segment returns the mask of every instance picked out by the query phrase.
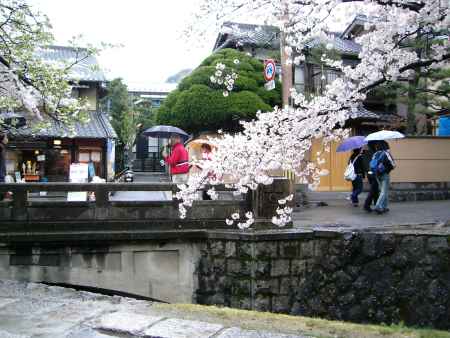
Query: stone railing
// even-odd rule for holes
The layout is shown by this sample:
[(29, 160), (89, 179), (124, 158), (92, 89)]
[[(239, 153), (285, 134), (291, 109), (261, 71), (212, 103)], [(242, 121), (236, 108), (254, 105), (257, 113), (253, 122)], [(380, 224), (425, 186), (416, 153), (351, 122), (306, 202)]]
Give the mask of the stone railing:
[[(267, 225), (275, 211), (278, 199), (286, 196), (292, 189), (290, 182), (284, 179), (278, 179), (270, 186), (266, 186), (248, 194), (241, 199), (220, 200), (208, 201), (199, 200), (194, 202), (194, 206), (190, 208), (185, 219), (180, 219), (178, 207), (179, 202), (175, 199), (147, 200), (117, 199), (117, 192), (164, 192), (163, 196), (170, 195), (175, 196), (177, 185), (170, 183), (21, 183), (0, 184), (0, 192), (12, 192), (12, 197), (0, 202), (0, 225), (13, 222), (23, 224), (36, 224), (41, 223), (65, 226), (67, 224), (85, 224), (89, 227), (94, 224), (116, 223), (120, 229), (134, 223), (151, 225), (152, 229), (159, 227), (165, 229), (186, 227), (191, 228), (209, 228), (226, 227), (224, 220), (233, 213), (238, 212), (242, 216), (248, 211), (253, 211), (260, 225)], [(33, 193), (44, 192), (52, 193), (59, 192), (79, 192), (86, 191), (89, 195), (96, 196), (92, 200), (80, 201), (68, 201), (64, 198), (53, 198), (49, 197), (37, 198), (30, 197)], [(224, 186), (214, 186), (217, 191), (231, 191)], [(116, 191), (114, 198), (110, 196)]]

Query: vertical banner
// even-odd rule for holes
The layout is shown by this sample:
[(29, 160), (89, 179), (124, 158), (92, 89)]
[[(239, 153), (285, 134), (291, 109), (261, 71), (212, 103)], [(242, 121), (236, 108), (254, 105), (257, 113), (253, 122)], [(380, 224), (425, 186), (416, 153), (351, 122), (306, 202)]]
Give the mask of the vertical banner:
[(112, 181), (114, 180), (115, 172), (115, 140), (113, 139), (107, 139), (107, 181)]

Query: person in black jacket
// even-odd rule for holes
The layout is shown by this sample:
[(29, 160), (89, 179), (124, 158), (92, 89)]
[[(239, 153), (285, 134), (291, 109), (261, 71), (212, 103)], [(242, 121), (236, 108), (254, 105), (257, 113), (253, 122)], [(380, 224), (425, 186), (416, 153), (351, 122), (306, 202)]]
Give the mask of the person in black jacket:
[(7, 134), (4, 134), (0, 133), (0, 182), (5, 182), (6, 170), (6, 160), (5, 155), (6, 157), (6, 144), (8, 143), (8, 139), (6, 135)]
[[(369, 165), (367, 165), (367, 176), (370, 187), (367, 197), (364, 204), (364, 209), (368, 212), (372, 212), (371, 204), (375, 205), (378, 199), (379, 193), (379, 189), (378, 182), (376, 177), (376, 173), (372, 172)], [(373, 155), (376, 151), (376, 141), (369, 141), (368, 144), (368, 149), (367, 153), (368, 163), (371, 160)]]
[(364, 165), (362, 153), (362, 148), (358, 148), (353, 150), (353, 152), (349, 160), (349, 163), (353, 163), (354, 170), (357, 177), (352, 181), (352, 188), (351, 201), (356, 208), (359, 204), (358, 195), (362, 192), (363, 188), (363, 179), (365, 175)]

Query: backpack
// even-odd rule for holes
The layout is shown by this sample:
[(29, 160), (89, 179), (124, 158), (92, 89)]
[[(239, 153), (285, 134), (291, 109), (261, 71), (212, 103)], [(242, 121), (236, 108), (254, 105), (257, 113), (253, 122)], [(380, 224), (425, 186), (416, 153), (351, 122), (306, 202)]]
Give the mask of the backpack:
[(357, 155), (353, 161), (349, 163), (344, 173), (344, 179), (348, 181), (352, 181), (356, 179), (357, 175), (355, 171), (354, 164), (356, 161), (361, 155)]
[(370, 162), (370, 170), (376, 175), (380, 175), (391, 172), (395, 166), (395, 164), (393, 161), (392, 157), (385, 151), (377, 151), (373, 156)]

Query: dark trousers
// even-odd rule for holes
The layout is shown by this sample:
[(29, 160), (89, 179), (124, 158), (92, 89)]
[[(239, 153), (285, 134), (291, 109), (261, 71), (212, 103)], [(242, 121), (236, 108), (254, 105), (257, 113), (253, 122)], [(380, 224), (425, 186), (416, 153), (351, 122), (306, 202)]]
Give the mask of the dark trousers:
[(363, 188), (363, 180), (361, 175), (357, 175), (357, 177), (352, 182), (352, 192), (351, 197), (352, 203), (357, 204), (358, 204), (358, 195), (362, 192)]
[(376, 204), (377, 201), (379, 196), (379, 187), (377, 179), (372, 175), (368, 175), (368, 180), (370, 185), (370, 189), (364, 204), (364, 206), (365, 210), (370, 208), (372, 204)]

